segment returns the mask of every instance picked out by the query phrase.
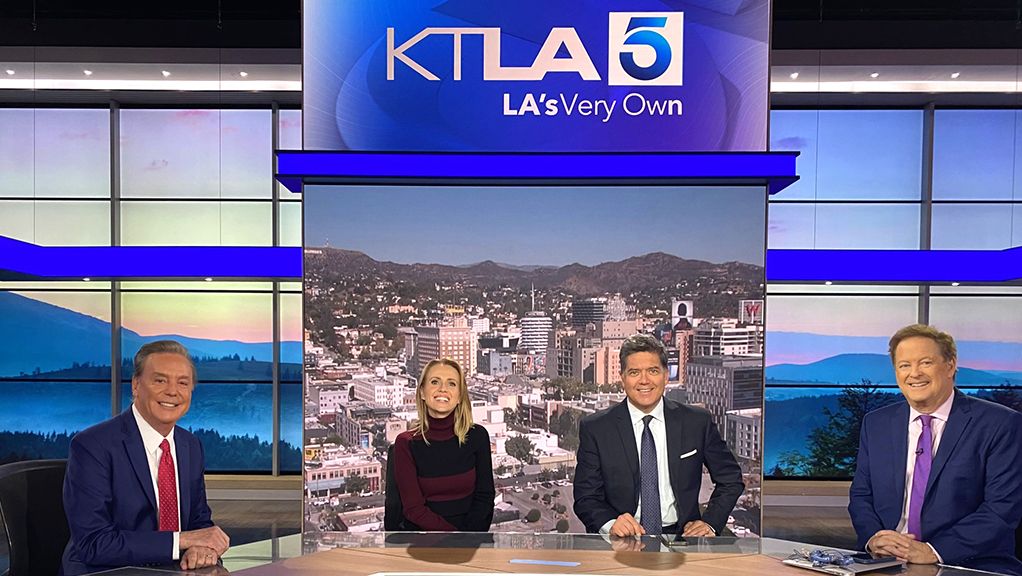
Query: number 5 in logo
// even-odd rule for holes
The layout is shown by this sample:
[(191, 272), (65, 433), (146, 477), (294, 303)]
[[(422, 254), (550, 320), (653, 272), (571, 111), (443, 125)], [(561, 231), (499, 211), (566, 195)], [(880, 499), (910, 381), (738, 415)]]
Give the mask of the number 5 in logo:
[(683, 12), (609, 13), (609, 36), (608, 85), (647, 85), (682, 86), (683, 24)]

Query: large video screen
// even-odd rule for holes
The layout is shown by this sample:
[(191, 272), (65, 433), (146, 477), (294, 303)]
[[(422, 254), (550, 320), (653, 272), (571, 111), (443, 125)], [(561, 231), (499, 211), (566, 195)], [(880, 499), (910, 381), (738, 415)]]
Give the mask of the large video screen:
[[(305, 187), (304, 465), (307, 531), (382, 530), (387, 447), (417, 419), (414, 402), (417, 378), (427, 362), (442, 355), (459, 361), (466, 371), (474, 421), (489, 431), (497, 492), (493, 532), (585, 531), (571, 510), (578, 422), (584, 416), (623, 401), (618, 364), (619, 344), (637, 331), (654, 334), (668, 346), (671, 376), (666, 397), (706, 407), (744, 469), (748, 489), (729, 519), (729, 528), (740, 536), (760, 533), (764, 262), (766, 190), (762, 187), (600, 186), (399, 186), (319, 185)], [(713, 486), (704, 471), (701, 502), (707, 501)]]

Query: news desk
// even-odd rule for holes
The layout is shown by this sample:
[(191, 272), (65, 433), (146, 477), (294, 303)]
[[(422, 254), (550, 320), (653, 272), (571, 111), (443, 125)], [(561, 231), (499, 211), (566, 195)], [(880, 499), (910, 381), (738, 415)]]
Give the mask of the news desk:
[[(186, 574), (236, 574), (248, 576), (435, 576), (481, 574), (528, 574), (533, 576), (559, 574), (630, 575), (684, 574), (714, 576), (806, 576), (816, 573), (780, 563), (797, 547), (819, 548), (811, 545), (772, 539), (742, 538), (700, 538), (681, 546), (667, 547), (655, 538), (610, 542), (602, 536), (585, 534), (521, 533), (470, 534), (466, 533), (338, 533), (321, 533), (304, 539), (298, 535), (236, 547), (225, 555), (224, 568), (197, 570)], [(893, 573), (905, 576), (974, 576), (988, 573), (947, 567), (910, 565), (905, 569), (894, 569)], [(104, 576), (153, 576), (187, 573), (171, 568), (124, 568), (103, 572)], [(875, 571), (866, 574), (885, 575), (893, 571)]]

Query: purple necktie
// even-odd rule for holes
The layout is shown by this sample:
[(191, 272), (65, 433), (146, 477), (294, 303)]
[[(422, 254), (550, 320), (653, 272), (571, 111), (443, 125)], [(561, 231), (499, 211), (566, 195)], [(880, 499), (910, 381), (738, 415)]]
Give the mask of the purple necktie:
[(649, 425), (654, 416), (647, 415), (643, 417), (644, 428), (641, 440), (640, 469), (640, 494), (642, 510), (640, 517), (640, 523), (647, 535), (660, 535), (662, 530), (657, 457), (654, 439)]
[(918, 540), (922, 540), (922, 535), (920, 523), (921, 511), (932, 462), (932, 433), (931, 424), (933, 415), (920, 415), (919, 418), (922, 424), (922, 429), (917, 443), (916, 456), (911, 491), (911, 495), (907, 525), (908, 533), (915, 535)]

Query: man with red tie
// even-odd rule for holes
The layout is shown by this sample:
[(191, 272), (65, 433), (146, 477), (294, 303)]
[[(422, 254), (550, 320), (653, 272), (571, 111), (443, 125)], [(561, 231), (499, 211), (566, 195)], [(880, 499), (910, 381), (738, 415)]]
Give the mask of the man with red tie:
[(175, 423), (188, 412), (196, 371), (186, 349), (175, 341), (159, 341), (144, 345), (135, 356), (132, 382), (133, 406), (118, 416), (80, 432), (71, 441), (63, 496), (71, 537), (63, 556), (62, 573), (66, 575), (82, 574), (114, 567), (178, 562), (184, 570), (215, 565), (229, 546), (229, 537), (212, 522), (204, 485), (204, 452), (198, 439)]
[(893, 556), (911, 563), (930, 564), (941, 563), (1022, 576), (1022, 563), (1014, 556), (1015, 531), (1022, 516), (1022, 413), (956, 391), (957, 353), (953, 337), (930, 326), (916, 324), (901, 329), (890, 339), (889, 350), (899, 387), (907, 402), (889, 405), (865, 415), (861, 429), (857, 468), (850, 491), (849, 512), (861, 547), (876, 555)]

